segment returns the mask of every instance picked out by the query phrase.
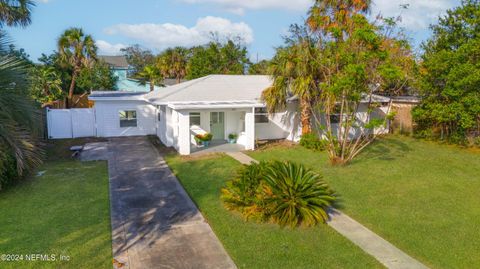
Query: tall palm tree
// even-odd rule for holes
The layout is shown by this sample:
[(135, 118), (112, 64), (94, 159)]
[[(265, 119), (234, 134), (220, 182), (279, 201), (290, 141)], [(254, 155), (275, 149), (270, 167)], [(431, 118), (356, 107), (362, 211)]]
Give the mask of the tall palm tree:
[[(16, 164), (17, 174), (20, 176), (41, 162), (42, 152), (39, 148), (40, 144), (39, 138), (41, 134), (41, 115), (34, 102), (29, 96), (28, 89), (28, 81), (27, 71), (28, 65), (22, 60), (8, 53), (7, 43), (4, 33), (0, 33), (0, 151), (5, 159), (6, 154), (13, 157)], [(0, 156), (0, 163), (6, 160)], [(1, 189), (2, 182), (0, 182)]]
[(142, 85), (146, 85), (148, 82), (150, 89), (150, 91), (154, 91), (155, 85), (160, 85), (164, 78), (160, 71), (158, 67), (154, 65), (146, 65), (142, 71), (138, 73), (137, 77)]
[(74, 92), (76, 80), (83, 67), (88, 67), (96, 58), (97, 47), (96, 46), (94, 40), (91, 35), (85, 35), (81, 28), (70, 28), (63, 33), (58, 40), (58, 47), (60, 59), (62, 62), (72, 68), (72, 73), (68, 96), (69, 104), (72, 99)]
[(31, 10), (35, 5), (33, 1), (29, 0), (0, 0), (0, 27), (4, 25), (11, 26), (18, 26), (25, 27), (31, 23)]
[(185, 48), (181, 47), (176, 47), (174, 48), (170, 48), (166, 50), (159, 56), (157, 64), (158, 67), (161, 71), (164, 77), (168, 77), (175, 78), (177, 84), (181, 82), (181, 80), (186, 76), (189, 50)]
[(292, 36), (286, 40), (288, 46), (278, 48), (276, 54), (272, 60), (269, 68), (269, 72), (273, 79), (273, 85), (263, 92), (262, 97), (266, 104), (269, 112), (273, 113), (279, 110), (285, 109), (288, 99), (292, 97), (297, 98), (299, 102), (300, 115), (300, 119), (302, 126), (302, 134), (310, 133), (312, 130), (312, 105), (319, 94), (319, 84), (321, 75), (318, 71), (317, 63), (318, 51), (315, 47), (315, 41), (308, 34), (305, 28), (294, 24), (291, 28)]

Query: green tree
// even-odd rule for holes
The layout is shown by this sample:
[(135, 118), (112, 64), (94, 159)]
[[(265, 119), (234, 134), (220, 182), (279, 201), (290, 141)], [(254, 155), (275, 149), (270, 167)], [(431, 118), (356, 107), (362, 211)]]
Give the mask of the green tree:
[(239, 42), (235, 42), (234, 40), (228, 40), (227, 42), (223, 43), (217, 41), (213, 41), (206, 45), (192, 48), (192, 55), (188, 64), (187, 73), (187, 79), (192, 79), (201, 77), (212, 74), (244, 74), (250, 62), (247, 56), (248, 53), (246, 47)]
[(31, 96), (37, 101), (43, 105), (58, 100), (62, 99), (64, 97), (64, 93), (62, 90), (62, 82), (59, 75), (54, 68), (50, 66), (39, 65), (30, 69), (30, 88)]
[[(370, 1), (345, 1), (340, 5), (334, 1), (316, 1), (309, 14), (308, 24), (313, 34), (318, 36), (321, 55), (318, 59), (320, 71), (323, 75), (319, 84), (321, 91), (317, 103), (315, 116), (321, 113), (324, 117), (316, 117), (316, 124), (320, 127), (318, 133), (326, 138), (329, 157), (332, 164), (346, 164), (359, 154), (362, 150), (375, 140), (378, 135), (377, 128), (385, 127), (387, 121), (391, 116), (390, 111), (377, 111), (382, 104), (373, 97), (373, 93), (380, 93), (389, 87), (400, 87), (408, 82), (410, 78), (404, 75), (405, 59), (413, 60), (408, 43), (400, 32), (395, 29), (395, 21), (377, 16), (377, 20), (373, 23), (369, 22), (365, 15), (369, 8)], [(332, 123), (332, 114), (339, 118), (338, 123)], [(366, 116), (360, 116), (361, 108), (366, 108)], [(395, 57), (403, 53), (399, 60)], [(398, 80), (402, 83), (391, 83)], [(353, 130), (356, 136), (350, 135)], [(397, 89), (387, 89), (392, 92)]]
[(270, 63), (270, 61), (268, 60), (262, 60), (256, 63), (252, 63), (249, 67), (248, 70), (248, 74), (253, 75), (268, 75), (268, 70)]
[(158, 57), (157, 62), (157, 66), (161, 71), (165, 78), (172, 78), (176, 79), (176, 83), (181, 83), (181, 79), (185, 78), (187, 70), (187, 65), (189, 58), (189, 50), (185, 48), (181, 47), (176, 47), (174, 48), (170, 48), (161, 53)]
[(139, 71), (137, 78), (139, 79), (139, 83), (142, 85), (146, 85), (148, 82), (150, 89), (150, 91), (154, 91), (156, 85), (159, 86), (163, 85), (161, 84), (164, 79), (164, 78), (159, 68), (155, 65), (148, 65), (144, 67), (144, 68), (140, 73)]
[(35, 5), (33, 1), (29, 0), (0, 0), (0, 28), (4, 25), (11, 26), (19, 26), (24, 27), (28, 26), (31, 22), (31, 10)]
[(100, 90), (105, 91), (116, 90), (116, 83), (118, 79), (113, 73), (110, 68), (105, 62), (101, 61), (92, 61), (90, 66), (82, 68), (77, 80), (78, 80), (78, 88), (82, 89), (86, 93), (90, 93), (94, 90)]
[(72, 68), (72, 72), (68, 94), (68, 99), (70, 103), (74, 93), (76, 81), (83, 67), (88, 67), (96, 58), (97, 47), (91, 35), (85, 35), (81, 28), (69, 28), (61, 35), (58, 41), (58, 48), (59, 58), (62, 63)]
[(422, 57), (420, 72), (420, 80), (422, 100), (422, 104), (414, 109), (413, 113), (414, 119), (418, 124), (417, 133), (449, 140), (460, 143), (465, 142), (467, 137), (480, 136), (480, 63), (479, 59), (480, 51), (480, 0), (464, 0), (459, 7), (449, 10), (446, 15), (440, 18), (437, 25), (432, 25), (433, 35), (423, 46), (424, 53)]
[(155, 64), (155, 57), (151, 51), (143, 48), (140, 45), (137, 44), (121, 49), (121, 51), (125, 56), (129, 65), (133, 68), (133, 72), (128, 75), (132, 77), (137, 77), (138, 73), (144, 70), (145, 66)]
[(271, 60), (270, 73), (274, 81), (272, 86), (263, 92), (262, 98), (266, 103), (270, 113), (285, 109), (287, 104), (287, 100), (291, 97), (296, 97), (299, 101), (300, 119), (302, 126), (302, 135), (309, 134), (312, 130), (312, 105), (316, 101), (319, 94), (318, 84), (320, 80), (321, 73), (317, 71), (318, 67), (319, 50), (314, 45), (318, 42), (308, 32), (306, 28), (296, 25), (292, 25), (290, 29), (291, 37), (285, 38), (286, 46), (278, 48), (275, 57)]

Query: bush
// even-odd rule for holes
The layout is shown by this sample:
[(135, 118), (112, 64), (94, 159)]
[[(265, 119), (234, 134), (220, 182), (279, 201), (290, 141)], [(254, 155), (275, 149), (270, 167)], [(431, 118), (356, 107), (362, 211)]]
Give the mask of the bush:
[(280, 225), (295, 227), (301, 225), (312, 226), (322, 222), (326, 222), (328, 218), (327, 210), (334, 205), (336, 198), (334, 192), (321, 180), (319, 175), (301, 165), (289, 162), (264, 162), (245, 166), (239, 171), (236, 178), (228, 182), (226, 187), (222, 189), (222, 199), (227, 209), (240, 212), (247, 219), (253, 218), (264, 221), (271, 221)]
[(317, 151), (321, 151), (325, 150), (326, 146), (326, 142), (324, 140), (320, 140), (316, 134), (314, 133), (308, 133), (303, 135), (302, 134), (300, 141), (300, 145), (308, 149), (317, 150)]
[(12, 183), (17, 179), (19, 178), (15, 159), (12, 155), (7, 152), (3, 150), (0, 150), (0, 190), (4, 189), (4, 188)]
[(246, 165), (238, 170), (236, 178), (228, 182), (225, 188), (223, 188), (221, 198), (223, 201), (226, 209), (238, 211), (247, 219), (253, 218), (260, 220), (264, 220), (266, 216), (265, 211), (264, 204), (261, 197), (262, 195), (260, 185), (265, 175), (265, 171), (268, 164), (264, 162), (257, 164)]

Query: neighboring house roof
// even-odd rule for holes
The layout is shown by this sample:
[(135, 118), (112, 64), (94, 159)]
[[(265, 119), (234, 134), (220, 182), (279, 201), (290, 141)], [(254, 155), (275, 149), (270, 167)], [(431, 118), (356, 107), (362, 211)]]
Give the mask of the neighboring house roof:
[(91, 100), (146, 100), (142, 97), (145, 95), (145, 92), (120, 91), (93, 91), (89, 96), (90, 101)]
[(98, 56), (97, 58), (104, 61), (110, 66), (113, 68), (126, 69), (130, 68), (129, 67), (129, 65), (125, 56)]
[(261, 94), (267, 88), (271, 86), (272, 82), (269, 76), (255, 75), (210, 75), (208, 76), (192, 80), (157, 90), (156, 90), (145, 95), (145, 99), (153, 103), (163, 104), (164, 103), (187, 103), (198, 102), (202, 103), (229, 102), (237, 102), (260, 103)]
[(408, 103), (417, 104), (421, 102), (421, 97), (417, 96), (394, 96), (390, 97), (394, 103)]

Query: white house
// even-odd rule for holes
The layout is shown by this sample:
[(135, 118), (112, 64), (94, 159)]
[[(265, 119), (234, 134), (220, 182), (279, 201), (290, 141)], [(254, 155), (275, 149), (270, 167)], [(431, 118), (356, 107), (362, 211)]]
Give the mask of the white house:
[[(290, 102), (286, 111), (269, 116), (261, 99), (261, 92), (270, 86), (272, 82), (269, 76), (253, 75), (210, 75), (204, 77), (159, 89), (149, 93), (127, 92), (93, 92), (88, 99), (95, 101), (95, 119), (97, 127), (97, 136), (106, 137), (142, 135), (157, 135), (166, 146), (173, 146), (181, 155), (188, 155), (195, 146), (194, 135), (198, 133), (211, 132), (214, 140), (226, 140), (230, 132), (238, 135), (237, 143), (243, 145), (247, 151), (254, 149), (256, 140), (277, 139), (299, 140), (301, 127), (298, 118), (296, 101)], [(389, 102), (388, 98), (382, 97), (381, 102)], [(381, 106), (379, 113), (385, 112), (385, 108)]]

